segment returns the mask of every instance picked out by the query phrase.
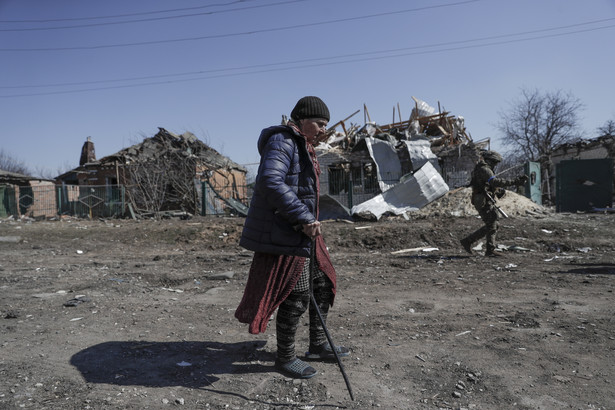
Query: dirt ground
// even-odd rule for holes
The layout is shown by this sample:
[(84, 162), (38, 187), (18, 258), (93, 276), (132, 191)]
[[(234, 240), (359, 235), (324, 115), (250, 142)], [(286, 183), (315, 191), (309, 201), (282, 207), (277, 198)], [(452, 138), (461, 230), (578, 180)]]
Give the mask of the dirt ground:
[[(371, 222), (324, 222), (324, 234), (338, 273), (339, 291), (327, 325), (335, 342), (351, 348), (351, 356), (342, 360), (355, 397), (352, 401), (336, 363), (313, 363), (320, 374), (306, 382), (289, 379), (273, 370), (275, 351), (275, 322), (264, 334), (252, 335), (232, 316), (244, 290), (252, 254), (237, 246), (243, 218), (202, 217), (156, 221), (110, 220), (0, 221), (0, 409), (160, 409), (178, 407), (200, 409), (502, 409), (615, 409), (615, 258), (615, 215), (533, 213), (502, 219), (499, 240), (502, 258), (485, 258), (480, 251), (468, 256), (459, 245), (458, 238), (482, 225), (474, 215), (456, 217), (437, 211)], [(299, 352), (307, 348), (307, 318), (297, 335)]]

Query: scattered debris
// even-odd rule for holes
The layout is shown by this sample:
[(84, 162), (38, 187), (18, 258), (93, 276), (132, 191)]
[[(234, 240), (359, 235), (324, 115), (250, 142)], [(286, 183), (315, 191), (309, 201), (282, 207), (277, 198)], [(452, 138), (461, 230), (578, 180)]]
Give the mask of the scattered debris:
[(466, 388), (466, 386), (464, 382), (460, 380), (456, 385), (455, 388), (459, 390), (465, 390)]
[(615, 208), (593, 208), (588, 212), (597, 213), (615, 213)]
[(19, 313), (11, 310), (12, 311), (7, 311), (4, 317), (6, 319), (16, 319), (19, 317)]
[(526, 252), (535, 252), (534, 250), (514, 245), (509, 246), (507, 245), (501, 244), (497, 244), (497, 249), (501, 251), (507, 251)]
[(11, 243), (18, 243), (22, 241), (22, 238), (19, 236), (4, 236), (0, 237), (0, 242)]
[(165, 290), (171, 292), (179, 293), (183, 293), (184, 291), (180, 289), (177, 289), (167, 288), (164, 287), (160, 289)]
[(439, 248), (431, 247), (415, 247), (417, 248), (412, 248), (395, 251), (394, 251), (390, 253), (394, 255), (396, 254), (400, 254), (412, 252), (430, 252), (439, 250)]
[(65, 302), (63, 306), (68, 307), (74, 307), (82, 303), (85, 303), (90, 301), (91, 299), (84, 295), (79, 295)]
[(212, 280), (228, 280), (233, 278), (235, 273), (234, 271), (229, 271), (221, 273), (213, 274), (207, 276), (207, 279)]

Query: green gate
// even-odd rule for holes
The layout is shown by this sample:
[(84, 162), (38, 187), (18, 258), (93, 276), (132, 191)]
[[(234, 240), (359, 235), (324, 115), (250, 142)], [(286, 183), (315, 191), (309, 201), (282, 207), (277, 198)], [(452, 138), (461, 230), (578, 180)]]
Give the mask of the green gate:
[(613, 159), (588, 159), (586, 160), (564, 160), (557, 164), (556, 169), (556, 212), (565, 212), (589, 211), (595, 208), (607, 208), (612, 206), (613, 198)]
[(536, 162), (528, 161), (524, 166), (524, 172), (528, 177), (528, 181), (525, 185), (525, 196), (532, 200), (534, 202), (540, 205), (542, 204), (541, 174), (541, 170), (540, 163)]
[(0, 185), (0, 218), (5, 218), (12, 215), (17, 213), (15, 207), (15, 192), (13, 188), (9, 186), (4, 185)]

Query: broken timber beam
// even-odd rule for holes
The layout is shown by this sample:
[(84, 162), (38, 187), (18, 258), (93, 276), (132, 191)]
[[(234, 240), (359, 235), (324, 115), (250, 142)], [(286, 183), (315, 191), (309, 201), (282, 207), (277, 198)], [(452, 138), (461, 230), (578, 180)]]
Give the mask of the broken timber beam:
[[(372, 122), (367, 108), (366, 104), (364, 104), (364, 117), (366, 116), (368, 121), (368, 122), (370, 122), (371, 123)], [(365, 121), (365, 117), (364, 119), (364, 123), (365, 122), (367, 122), (367, 121)]]
[(345, 121), (349, 120), (351, 118), (355, 115), (360, 112), (360, 108), (359, 110), (357, 110), (352, 114), (348, 116), (342, 120), (339, 121), (333, 125), (329, 127), (327, 133), (332, 133), (335, 128), (340, 125), (344, 128), (344, 132), (346, 132), (345, 127)]

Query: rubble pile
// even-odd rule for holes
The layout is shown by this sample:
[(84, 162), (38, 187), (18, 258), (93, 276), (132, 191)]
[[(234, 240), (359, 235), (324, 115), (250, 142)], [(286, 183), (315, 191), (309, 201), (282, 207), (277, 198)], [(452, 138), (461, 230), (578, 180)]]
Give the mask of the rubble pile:
[[(398, 104), (398, 115), (399, 121), (395, 122), (395, 109), (393, 113), (393, 122), (385, 125), (380, 125), (372, 121), (364, 104), (364, 111), (366, 118), (365, 125), (361, 126), (351, 123), (348, 127), (345, 123), (360, 111), (359, 109), (346, 118), (330, 126), (329, 136), (326, 142), (330, 147), (339, 146), (345, 149), (352, 149), (362, 140), (370, 137), (388, 141), (394, 144), (401, 140), (428, 139), (433, 147), (444, 146), (452, 146), (472, 142), (472, 138), (466, 131), (464, 118), (460, 116), (455, 116), (446, 111), (442, 111), (439, 106), (437, 111), (425, 102), (412, 96), (415, 103), (408, 120), (402, 121)], [(342, 131), (335, 131), (339, 126)]]
[(113, 164), (117, 161), (123, 164), (129, 164), (137, 162), (159, 161), (162, 157), (169, 156), (185, 159), (194, 158), (198, 158), (208, 165), (209, 169), (237, 169), (245, 171), (245, 169), (240, 165), (223, 156), (203, 142), (190, 132), (186, 132), (182, 134), (175, 134), (159, 126), (159, 132), (152, 137), (146, 138), (140, 143), (121, 150), (114, 154), (101, 158), (99, 162), (104, 165)]
[[(349, 215), (361, 218), (378, 220), (382, 215), (389, 214), (399, 215), (417, 211), (451, 191), (468, 185), (472, 171), (479, 159), (481, 150), (488, 147), (490, 139), (474, 142), (466, 130), (464, 117), (451, 115), (448, 111), (442, 110), (439, 103), (437, 110), (413, 96), (414, 106), (408, 121), (401, 121), (402, 116), (398, 104), (397, 121), (394, 109), (392, 124), (380, 125), (372, 121), (365, 105), (365, 125), (346, 124), (359, 110), (330, 127), (328, 138), (316, 148), (321, 168), (328, 170), (321, 177), (321, 183), (332, 200), (342, 203), (351, 195)], [(459, 208), (450, 211), (462, 214), (476, 213), (467, 199), (467, 209), (461, 208), (464, 202), (457, 199), (451, 205)]]
[[(455, 189), (448, 192), (437, 200), (418, 210), (415, 214), (426, 217), (431, 216), (439, 216), (443, 215), (464, 217), (462, 216), (478, 216), (477, 212), (471, 203), (471, 188), (464, 187)], [(511, 191), (507, 190), (506, 195), (497, 201), (498, 206), (501, 208), (510, 216), (544, 215), (552, 212), (547, 208), (537, 204), (530, 199), (524, 196)]]

